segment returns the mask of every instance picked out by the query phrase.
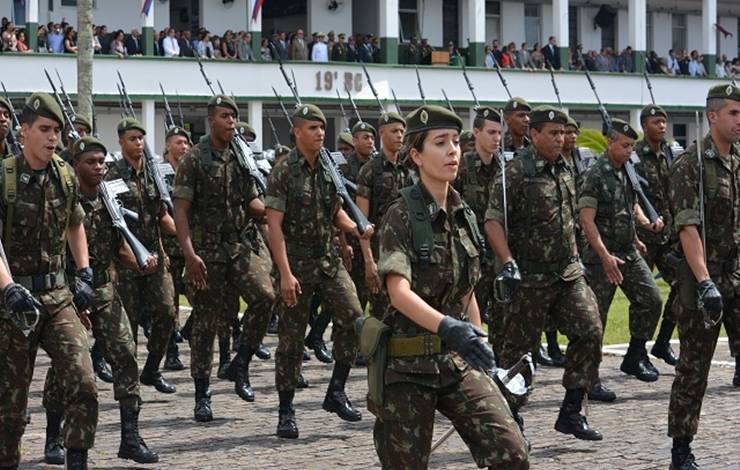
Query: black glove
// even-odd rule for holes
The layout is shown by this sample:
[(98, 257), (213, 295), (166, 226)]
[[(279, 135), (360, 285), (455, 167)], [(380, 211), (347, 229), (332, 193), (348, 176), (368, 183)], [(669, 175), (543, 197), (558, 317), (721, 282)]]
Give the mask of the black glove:
[(504, 264), (502, 271), (499, 274), (502, 278), (507, 286), (513, 294), (518, 288), (521, 283), (521, 275), (518, 267), (516, 263), (512, 260)]
[(38, 321), (39, 317), (39, 310), (43, 306), (31, 294), (26, 288), (18, 284), (10, 283), (2, 291), (5, 307), (11, 314), (13, 322), (25, 333), (33, 329)]
[(438, 330), (438, 334), (450, 349), (456, 352), (470, 365), (476, 369), (484, 371), (490, 371), (496, 367), (494, 354), (491, 348), (485, 340), (481, 339), (486, 337), (485, 333), (473, 325), (468, 322), (455, 319), (446, 315), (439, 325)]
[(714, 283), (710, 278), (699, 283), (697, 287), (697, 293), (699, 309), (705, 311), (705, 327), (710, 328), (715, 326), (720, 322), (722, 317), (723, 303), (721, 294)]
[(73, 303), (79, 312), (83, 312), (91, 307), (94, 291), (92, 286), (93, 282), (93, 273), (91, 267), (86, 267), (77, 271), (75, 275), (74, 284), (72, 288), (73, 296)]

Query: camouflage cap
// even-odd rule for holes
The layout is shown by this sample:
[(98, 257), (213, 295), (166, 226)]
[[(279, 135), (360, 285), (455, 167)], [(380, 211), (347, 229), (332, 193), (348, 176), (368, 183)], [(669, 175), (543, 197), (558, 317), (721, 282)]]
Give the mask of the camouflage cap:
[(519, 111), (525, 111), (529, 112), (532, 111), (532, 108), (528, 102), (524, 99), (520, 97), (513, 97), (505, 104), (504, 111), (506, 113), (514, 112)]
[(740, 87), (730, 84), (726, 85), (717, 85), (711, 88), (710, 89), (707, 96), (707, 100), (712, 99), (729, 99), (735, 101), (740, 101)]
[(10, 102), (4, 97), (0, 96), (0, 106), (4, 107), (8, 112), (9, 114), (11, 111), (11, 107), (12, 109)]
[(130, 130), (138, 130), (146, 136), (146, 131), (142, 124), (136, 119), (131, 117), (129, 117), (121, 120), (118, 124), (117, 128), (117, 132), (120, 134)]
[(566, 126), (570, 126), (575, 128), (576, 130), (580, 130), (580, 126), (579, 122), (575, 120), (572, 116), (568, 115), (567, 118)]
[(530, 125), (544, 123), (568, 124), (568, 115), (560, 109), (552, 106), (545, 105), (543, 106), (539, 106), (532, 109), (529, 116), (530, 118)]
[(236, 128), (239, 133), (244, 136), (247, 137), (251, 136), (252, 139), (256, 139), (256, 133), (253, 127), (246, 122), (240, 121), (236, 123)]
[(638, 134), (636, 130), (627, 122), (623, 120), (619, 119), (612, 119), (612, 127), (615, 132), (622, 134), (632, 139), (638, 139)]
[(476, 119), (482, 119), (491, 121), (501, 123), (501, 115), (498, 110), (491, 107), (483, 106), (477, 109), (476, 114)]
[(463, 146), (472, 141), (474, 142), (475, 141), (475, 137), (474, 133), (470, 130), (463, 130), (460, 134), (460, 144)]
[(74, 119), (73, 120), (73, 124), (81, 125), (86, 127), (87, 131), (90, 132), (92, 131), (92, 125), (88, 119), (85, 116), (81, 115), (76, 115)]
[(463, 122), (457, 115), (446, 108), (434, 105), (424, 105), (408, 113), (405, 118), (407, 125), (406, 134), (408, 135), (420, 132), (436, 129), (454, 129), (460, 132), (463, 126)]
[(650, 104), (641, 109), (640, 120), (643, 121), (648, 118), (653, 117), (662, 117), (666, 119), (668, 117), (666, 112), (661, 106)]
[(102, 141), (92, 136), (86, 136), (77, 140), (73, 145), (71, 153), (71, 157), (75, 159), (85, 153), (93, 151), (99, 151), (106, 155), (108, 154), (106, 147)]
[(326, 119), (323, 113), (318, 106), (311, 104), (303, 104), (294, 111), (292, 118), (295, 119), (300, 119), (312, 121), (318, 121), (322, 123), (326, 126)]
[(373, 136), (377, 136), (376, 129), (370, 124), (362, 121), (358, 121), (352, 128), (351, 132), (353, 136), (358, 133), (363, 132), (369, 132), (373, 134)]
[(385, 125), (391, 124), (395, 122), (400, 123), (405, 127), (406, 125), (406, 121), (399, 113), (390, 111), (392, 112), (385, 112), (379, 117), (377, 125), (378, 129), (382, 128)]
[(182, 127), (177, 126), (173, 126), (168, 130), (165, 138), (166, 140), (174, 136), (182, 136), (186, 138), (190, 142), (192, 141), (191, 134), (187, 130)]
[(215, 95), (209, 99), (208, 104), (208, 108), (219, 107), (224, 107), (229, 108), (234, 111), (237, 117), (239, 116), (239, 110), (235, 102), (232, 98), (225, 95)]
[(337, 146), (339, 143), (343, 143), (350, 146), (350, 147), (354, 148), (354, 142), (353, 144), (352, 134), (349, 132), (340, 132), (337, 136)]
[(278, 157), (285, 155), (287, 155), (291, 151), (290, 147), (283, 145), (278, 145), (275, 149), (275, 156)]
[(54, 98), (49, 94), (41, 92), (35, 92), (26, 101), (25, 108), (37, 115), (54, 120), (62, 127), (64, 127), (65, 118), (60, 107)]

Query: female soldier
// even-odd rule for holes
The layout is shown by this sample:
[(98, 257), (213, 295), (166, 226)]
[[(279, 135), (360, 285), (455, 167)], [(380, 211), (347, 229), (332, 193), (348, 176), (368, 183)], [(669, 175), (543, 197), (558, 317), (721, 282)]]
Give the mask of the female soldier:
[(376, 450), (383, 468), (427, 468), (429, 460), (435, 409), (450, 419), (467, 445), (479, 467), (518, 469), (529, 469), (524, 439), (500, 391), (486, 372), (495, 368), (493, 354), (480, 329), (480, 316), (473, 289), (480, 276), (479, 249), (481, 242), (474, 215), (450, 184), (456, 177), (460, 159), (459, 134), (463, 124), (460, 118), (444, 108), (429, 105), (419, 108), (408, 115), (405, 142), (409, 156), (421, 177), (418, 183), (401, 191), (401, 197), (388, 210), (381, 225), (379, 271), (380, 278), (388, 293), (391, 305), (384, 317), (384, 323), (390, 328), (382, 403), (368, 399), (368, 409), (376, 415), (374, 437)]

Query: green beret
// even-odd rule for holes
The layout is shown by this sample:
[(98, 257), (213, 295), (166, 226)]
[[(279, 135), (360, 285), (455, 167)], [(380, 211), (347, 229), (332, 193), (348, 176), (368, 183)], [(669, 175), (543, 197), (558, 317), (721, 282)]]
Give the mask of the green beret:
[(96, 138), (92, 136), (86, 136), (77, 140), (73, 145), (71, 153), (71, 156), (74, 160), (84, 153), (92, 151), (100, 151), (106, 156), (108, 152), (103, 142)]
[(663, 108), (653, 104), (651, 104), (644, 107), (641, 112), (640, 116), (640, 120), (643, 121), (650, 117), (662, 117), (667, 119), (667, 114)]
[(353, 144), (352, 134), (348, 132), (340, 132), (337, 137), (337, 144), (341, 143), (340, 142), (350, 146), (350, 147), (354, 148), (354, 142)]
[(707, 96), (707, 100), (712, 99), (729, 99), (735, 101), (740, 101), (740, 88), (732, 84), (725, 85), (718, 85), (711, 88), (710, 89)]
[(406, 135), (436, 129), (454, 129), (460, 132), (463, 126), (463, 122), (457, 115), (446, 108), (434, 105), (424, 105), (408, 113), (405, 119), (407, 123)]
[(490, 107), (483, 106), (476, 109), (476, 119), (482, 119), (491, 121), (501, 123), (501, 116), (498, 110)]
[(240, 121), (236, 123), (236, 128), (240, 135), (249, 136), (251, 135), (252, 139), (256, 139), (256, 133), (253, 127), (246, 122)]
[(59, 123), (60, 127), (64, 127), (65, 123), (65, 119), (60, 107), (54, 98), (49, 94), (41, 92), (34, 93), (26, 100), (25, 107), (35, 114), (47, 118), (54, 120)]
[(612, 119), (612, 127), (615, 132), (622, 134), (632, 139), (638, 139), (638, 134), (636, 130), (627, 122), (623, 120), (619, 119)]
[(567, 118), (566, 126), (571, 126), (578, 130), (580, 130), (580, 125), (572, 116), (568, 115)]
[(465, 145), (467, 143), (475, 140), (475, 136), (474, 133), (470, 130), (463, 130), (460, 134), (460, 141), (461, 145)]
[(117, 127), (117, 132), (120, 134), (130, 130), (138, 130), (146, 136), (146, 131), (142, 124), (136, 119), (131, 117), (121, 119)]
[(191, 135), (187, 130), (182, 127), (177, 126), (173, 126), (167, 131), (165, 139), (169, 139), (170, 137), (177, 136), (182, 136), (186, 138), (190, 142), (192, 141)]
[(374, 127), (370, 124), (362, 121), (358, 121), (353, 127), (351, 132), (353, 136), (360, 132), (369, 132), (376, 136), (378, 135)]
[(377, 125), (378, 129), (382, 128), (385, 125), (391, 124), (395, 122), (400, 123), (405, 127), (406, 126), (406, 122), (400, 114), (396, 112), (386, 112), (379, 117)]
[(291, 150), (288, 146), (282, 145), (278, 145), (275, 150), (275, 156), (278, 157), (283, 155), (287, 155)]
[(304, 104), (296, 108), (292, 116), (294, 119), (298, 118), (311, 121), (318, 121), (322, 123), (326, 126), (326, 119), (322, 111), (316, 105), (310, 104)]
[(73, 120), (73, 124), (83, 125), (87, 128), (88, 132), (92, 132), (92, 125), (89, 120), (85, 117), (81, 115), (76, 115), (74, 119)]
[(530, 125), (534, 124), (545, 123), (568, 124), (568, 115), (560, 109), (552, 106), (545, 105), (543, 106), (539, 106), (532, 109), (529, 116), (530, 118)]
[(4, 107), (10, 114), (12, 107), (9, 101), (4, 97), (0, 96), (0, 106)]
[(528, 111), (526, 112), (532, 111), (532, 108), (528, 102), (522, 98), (518, 97), (513, 97), (507, 102), (504, 108), (504, 112), (507, 113), (519, 111)]
[(225, 95), (214, 95), (208, 102), (208, 108), (218, 107), (224, 107), (232, 109), (235, 113), (238, 118), (239, 114), (239, 110), (236, 104), (232, 98)]

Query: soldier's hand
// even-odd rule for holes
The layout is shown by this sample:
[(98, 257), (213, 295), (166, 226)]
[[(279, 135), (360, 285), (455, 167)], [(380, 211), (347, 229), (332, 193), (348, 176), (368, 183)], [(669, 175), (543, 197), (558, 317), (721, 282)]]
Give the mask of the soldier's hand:
[(352, 262), (354, 253), (353, 252), (353, 247), (348, 244), (344, 244), (341, 249), (341, 252), (345, 268), (348, 272), (352, 271), (353, 264)]
[(377, 265), (373, 260), (369, 262), (365, 263), (365, 277), (366, 285), (371, 293), (375, 294), (379, 293), (381, 289), (380, 284)]
[(74, 282), (72, 289), (73, 295), (73, 302), (79, 313), (87, 310), (91, 307), (93, 298), (94, 290), (92, 286), (93, 282), (93, 270), (89, 267), (80, 269), (76, 272)]
[(153, 273), (157, 270), (158, 264), (158, 256), (155, 254), (151, 254), (146, 260), (144, 267), (141, 270), (142, 274), (148, 275)]
[(617, 257), (610, 254), (606, 254), (608, 255), (602, 260), (602, 267), (607, 277), (607, 279), (611, 284), (620, 285), (623, 280), (623, 276), (619, 267), (625, 263), (623, 260)]
[(356, 235), (359, 238), (365, 240), (370, 240), (374, 233), (374, 225), (370, 224), (366, 227), (365, 231), (360, 234), (359, 230), (355, 229)]
[(486, 334), (478, 328), (468, 322), (455, 319), (449, 316), (446, 316), (439, 324), (437, 333), (451, 350), (456, 352), (473, 368), (483, 371), (489, 371), (495, 367), (495, 359), (494, 354), (490, 346), (485, 339)]
[(186, 259), (185, 271), (188, 282), (197, 290), (207, 289), (207, 269), (205, 264), (199, 256), (196, 255)]
[(635, 238), (634, 243), (633, 243), (635, 247), (641, 255), (645, 255), (647, 252), (647, 248), (645, 244), (638, 238)]
[(654, 224), (650, 224), (649, 229), (650, 230), (655, 233), (659, 233), (664, 229), (665, 225), (664, 221), (662, 217), (659, 217)]
[(714, 283), (710, 278), (698, 283), (697, 290), (698, 305), (700, 309), (705, 311), (708, 319), (711, 323), (705, 321), (705, 326), (710, 328), (716, 325), (721, 319), (723, 307), (723, 302), (721, 294)]
[(299, 281), (292, 274), (284, 278), (281, 276), (280, 286), (282, 299), (286, 306), (290, 308), (294, 307), (297, 303), (298, 296), (302, 293)]
[(511, 260), (504, 264), (503, 268), (500, 275), (509, 289), (512, 294), (516, 291), (521, 283), (521, 275), (518, 267), (514, 260)]
[(19, 284), (11, 283), (2, 290), (5, 308), (14, 314), (19, 321), (14, 321), (17, 327), (22, 330), (28, 327), (33, 327), (29, 323), (27, 314), (35, 311), (39, 312), (43, 307), (32, 295), (26, 288)]

